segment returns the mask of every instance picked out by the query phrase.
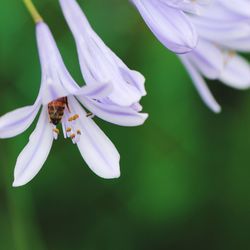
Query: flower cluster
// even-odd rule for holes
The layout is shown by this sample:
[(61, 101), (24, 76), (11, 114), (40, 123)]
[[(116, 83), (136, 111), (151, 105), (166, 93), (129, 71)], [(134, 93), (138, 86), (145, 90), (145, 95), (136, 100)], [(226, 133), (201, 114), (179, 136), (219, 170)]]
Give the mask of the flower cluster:
[[(0, 138), (7, 138), (14, 137), (29, 128), (40, 111), (39, 118), (35, 129), (31, 135), (28, 143), (18, 157), (15, 168), (13, 186), (21, 186), (33, 179), (42, 167), (47, 158), (52, 146), (53, 141), (59, 137), (61, 125), (64, 138), (68, 138), (76, 145), (87, 164), (95, 174), (106, 179), (120, 177), (120, 156), (114, 145), (93, 121), (95, 116), (114, 124), (122, 126), (138, 126), (143, 124), (149, 115), (142, 112), (141, 98), (146, 95), (144, 84), (145, 80), (142, 74), (128, 68), (118, 56), (109, 48), (105, 44), (92, 28), (85, 15), (75, 0), (59, 0), (62, 11), (75, 40), (82, 75), (85, 81), (85, 86), (79, 86), (74, 80), (65, 66), (50, 29), (33, 6), (31, 0), (24, 0), (36, 23), (36, 35), (42, 74), (40, 89), (36, 100), (34, 104), (10, 112), (0, 118)], [(240, 0), (236, 3), (230, 0), (131, 0), (151, 30), (163, 45), (177, 54), (189, 73), (201, 97), (207, 106), (215, 112), (219, 112), (221, 108), (212, 95), (207, 86), (205, 79), (218, 80), (229, 86), (239, 89), (245, 89), (250, 87), (250, 64), (236, 52), (250, 52), (250, 0)]]
[(248, 62), (242, 57), (237, 54), (237, 51), (242, 52), (250, 52), (250, 1), (246, 0), (239, 0), (236, 5), (235, 2), (230, 0), (199, 0), (195, 1), (189, 0), (131, 0), (138, 10), (149, 27), (161, 43), (173, 52), (177, 53), (192, 78), (193, 82), (205, 104), (213, 111), (217, 113), (220, 112), (221, 108), (212, 95), (207, 86), (204, 78), (212, 80), (219, 80), (231, 87), (238, 89), (246, 89), (250, 87), (250, 67)]
[[(42, 77), (40, 89), (37, 99), (33, 105), (24, 107), (8, 113), (0, 118), (0, 138), (9, 138), (20, 134), (30, 126), (41, 108), (40, 116), (36, 127), (31, 135), (28, 143), (18, 157), (15, 168), (13, 186), (21, 186), (30, 181), (39, 171), (47, 158), (52, 146), (52, 141), (57, 139), (59, 132), (57, 125), (61, 122), (64, 137), (69, 138), (76, 144), (82, 156), (94, 173), (103, 178), (117, 178), (120, 174), (120, 156), (113, 144), (92, 120), (94, 115), (112, 123), (123, 126), (137, 126), (143, 124), (148, 114), (139, 113), (142, 109), (138, 101), (146, 94), (144, 87), (144, 77), (138, 72), (129, 69), (102, 41), (92, 29), (82, 11), (74, 0), (60, 0), (61, 5), (67, 20), (73, 32), (77, 32), (75, 37), (82, 71), (86, 86), (79, 87), (67, 70), (50, 30), (46, 24), (41, 20), (36, 24), (36, 32), (38, 48), (42, 72)], [(90, 112), (86, 112), (84, 106)], [(75, 18), (81, 21), (76, 22)]]

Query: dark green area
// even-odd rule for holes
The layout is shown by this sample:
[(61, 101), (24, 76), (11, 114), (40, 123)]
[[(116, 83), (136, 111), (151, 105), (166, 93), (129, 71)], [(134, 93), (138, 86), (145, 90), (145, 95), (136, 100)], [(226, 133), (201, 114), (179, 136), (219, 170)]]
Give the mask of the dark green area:
[[(107, 44), (132, 68), (139, 70), (146, 76), (148, 96), (143, 99), (144, 110), (149, 113), (150, 117), (143, 127), (132, 128), (120, 127), (95, 119), (117, 147), (121, 155), (121, 178), (114, 180), (104, 180), (94, 175), (87, 167), (74, 145), (62, 138), (54, 144), (50, 155), (39, 175), (28, 185), (16, 189), (12, 188), (13, 170), (17, 156), (26, 143), (34, 126), (18, 137), (0, 141), (0, 250), (40, 250), (44, 249), (59, 250), (154, 250), (181, 250), (185, 249), (210, 250), (250, 250), (250, 163), (250, 93), (233, 90), (219, 83), (210, 82), (210, 87), (224, 110), (220, 115), (215, 115), (204, 106), (196, 92), (187, 74), (175, 55), (167, 51), (151, 34), (131, 4), (126, 0), (79, 0), (94, 28)], [(21, 1), (1, 0), (0, 16), (0, 115), (19, 107), (30, 104), (35, 100), (40, 82), (40, 71), (33, 24)], [(67, 65), (76, 80), (82, 83), (74, 42), (62, 15), (57, 0), (34, 0), (40, 11), (51, 28)]]

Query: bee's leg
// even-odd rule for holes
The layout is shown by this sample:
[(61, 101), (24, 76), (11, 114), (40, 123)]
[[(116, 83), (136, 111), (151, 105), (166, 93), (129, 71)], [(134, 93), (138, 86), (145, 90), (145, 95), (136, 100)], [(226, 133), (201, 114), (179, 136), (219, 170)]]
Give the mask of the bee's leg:
[(86, 117), (93, 117), (93, 113), (92, 112), (88, 112), (87, 114), (86, 112)]
[(65, 103), (67, 108), (69, 112), (70, 113), (71, 113), (68, 103), (68, 99), (69, 98), (65, 97)]

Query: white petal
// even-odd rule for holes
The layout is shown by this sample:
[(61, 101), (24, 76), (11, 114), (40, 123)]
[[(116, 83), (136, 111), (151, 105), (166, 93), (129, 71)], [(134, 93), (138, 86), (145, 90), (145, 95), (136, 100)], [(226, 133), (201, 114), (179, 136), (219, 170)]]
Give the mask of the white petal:
[(145, 21), (151, 30), (163, 45), (169, 49), (176, 53), (185, 53), (190, 52), (194, 47), (195, 49), (198, 39), (197, 34), (195, 29), (188, 17), (182, 10), (176, 9), (170, 7), (161, 1), (159, 0), (149, 0), (145, 1), (141, 0), (131, 0), (135, 5)]
[(87, 85), (83, 86), (80, 90), (75, 93), (76, 96), (85, 96), (92, 99), (96, 99), (99, 100), (105, 98), (111, 93), (113, 89), (113, 85), (108, 83), (104, 84), (101, 84), (97, 83), (95, 84)]
[(0, 118), (0, 138), (8, 138), (13, 137), (25, 131), (31, 124), (35, 118), (39, 110), (40, 106), (40, 101), (37, 101), (34, 105), (21, 108), (15, 110), (6, 114), (1, 117)]
[(107, 179), (114, 178), (118, 178), (120, 175), (120, 167), (119, 165), (120, 157), (118, 152), (113, 144), (94, 122), (91, 118), (86, 117), (86, 113), (74, 97), (69, 97), (69, 103), (72, 112), (77, 114), (80, 116), (79, 120), (81, 132), (81, 136), (80, 140), (77, 144), (81, 154), (84, 159), (92, 171), (99, 176)]
[(180, 56), (181, 61), (182, 61), (189, 73), (191, 78), (192, 78), (194, 85), (198, 91), (198, 92), (200, 95), (200, 96), (204, 102), (213, 112), (218, 113), (221, 111), (221, 108), (212, 95), (206, 84), (206, 83), (203, 78), (190, 62), (189, 63), (188, 59), (182, 56)]
[(87, 44), (81, 43), (77, 43), (77, 47), (80, 64), (82, 73), (86, 83), (88, 85), (98, 82), (101, 84), (109, 82), (113, 85), (114, 89), (110, 94), (109, 98), (115, 103), (119, 105), (125, 106), (129, 106), (134, 103), (139, 101), (141, 99), (142, 95), (140, 90), (138, 90), (138, 86), (135, 86), (134, 81), (128, 81), (128, 78), (125, 78), (123, 73), (114, 58), (113, 54), (105, 46), (101, 40), (97, 35), (91, 34), (90, 39)]
[(225, 67), (219, 79), (227, 85), (238, 89), (245, 89), (250, 87), (250, 66), (248, 62), (240, 56), (236, 54), (228, 54), (227, 57), (225, 64)]
[[(249, 0), (243, 0), (237, 1), (237, 4), (235, 4), (235, 0), (213, 0), (209, 7), (205, 9), (202, 13), (202, 16), (211, 21), (219, 21), (218, 25), (219, 27), (221, 25), (220, 21), (224, 21), (225, 23), (233, 21), (237, 21), (241, 20), (246, 19), (247, 15), (249, 18), (249, 13), (248, 11), (249, 7), (246, 7), (245, 10), (241, 11), (240, 10), (243, 1), (248, 1), (247, 5), (249, 6)], [(230, 3), (232, 8), (228, 8)], [(228, 3), (228, 6), (226, 6), (226, 3)], [(223, 5), (222, 1), (224, 1)]]
[(188, 12), (195, 14), (199, 14), (201, 11), (202, 7), (206, 7), (212, 1), (208, 0), (195, 0), (197, 1), (191, 0), (162, 0), (163, 2), (171, 7), (177, 8), (182, 10)]
[(209, 79), (217, 79), (221, 73), (223, 69), (224, 65), (224, 56), (221, 49), (217, 46), (216, 46), (211, 42), (205, 41), (204, 39), (200, 39), (198, 45), (195, 50), (184, 56), (187, 56), (192, 63), (203, 75)]
[[(87, 85), (98, 83), (102, 84), (107, 82), (112, 84), (114, 88), (109, 97), (114, 102), (123, 106), (129, 106), (139, 101), (142, 95), (136, 81), (128, 81), (128, 78), (124, 78), (124, 74), (120, 71), (120, 67), (114, 57), (114, 53), (106, 46), (102, 40), (94, 31), (91, 27), (85, 15), (75, 0), (60, 0), (60, 4), (62, 8), (64, 15), (76, 41), (79, 60), (82, 74)], [(130, 72), (129, 68), (125, 69)]]
[(106, 121), (122, 126), (138, 126), (143, 124), (149, 115), (144, 113), (139, 113), (132, 107), (128, 107), (120, 106), (113, 104), (107, 104), (81, 97), (80, 98), (78, 97), (79, 101), (88, 109), (94, 114), (100, 118)]
[(248, 18), (250, 18), (250, 1), (248, 0), (243, 0), (237, 1), (237, 5), (235, 1), (236, 0), (219, 0), (219, 2), (234, 13), (240, 15), (244, 16)]
[(229, 49), (231, 50), (235, 50), (243, 52), (249, 52), (250, 50), (250, 33), (249, 35), (243, 38), (239, 39), (230, 40), (220, 43)]
[(36, 127), (29, 139), (29, 142), (22, 151), (18, 157), (15, 168), (14, 175), (14, 181), (13, 185), (15, 187), (24, 185), (34, 178), (39, 171), (42, 167), (44, 163), (47, 158), (49, 153), (52, 146), (53, 138), (53, 134), (51, 125), (49, 123), (47, 111), (47, 107), (44, 107), (41, 113)]
[[(205, 39), (221, 44), (225, 43), (228, 41), (243, 39), (250, 36), (250, 23), (245, 20), (238, 20), (233, 17), (230, 13), (226, 16), (225, 8), (219, 8), (219, 6), (215, 8), (214, 7), (212, 12), (206, 18), (202, 16), (203, 17), (192, 17), (192, 20), (196, 27), (199, 36)], [(218, 20), (214, 18), (215, 12), (219, 12), (217, 14), (220, 18)]]
[(145, 77), (139, 72), (134, 70), (130, 70), (123, 62), (120, 58), (118, 58), (113, 52), (113, 57), (115, 61), (116, 61), (119, 68), (120, 73), (123, 77), (126, 82), (133, 86), (137, 88), (137, 93), (138, 91), (140, 96), (144, 96), (148, 93), (146, 93), (145, 84)]
[(42, 69), (42, 97), (44, 106), (49, 103), (49, 102), (58, 98), (66, 96), (70, 94), (73, 94), (79, 90), (79, 86), (75, 82), (69, 73), (65, 66), (62, 58), (49, 28), (44, 22), (41, 22), (36, 25), (36, 32), (39, 55)]

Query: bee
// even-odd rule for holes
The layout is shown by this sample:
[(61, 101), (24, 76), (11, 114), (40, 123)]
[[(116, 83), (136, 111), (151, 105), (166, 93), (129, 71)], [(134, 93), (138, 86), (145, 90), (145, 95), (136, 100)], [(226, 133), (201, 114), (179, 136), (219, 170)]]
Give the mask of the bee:
[(52, 124), (56, 126), (57, 125), (60, 123), (63, 117), (65, 108), (66, 106), (69, 111), (70, 112), (68, 104), (68, 100), (67, 97), (61, 97), (48, 103), (48, 110), (50, 121)]

